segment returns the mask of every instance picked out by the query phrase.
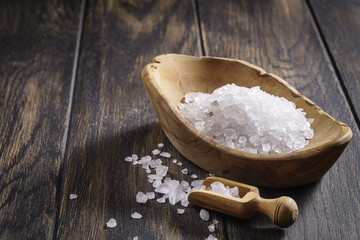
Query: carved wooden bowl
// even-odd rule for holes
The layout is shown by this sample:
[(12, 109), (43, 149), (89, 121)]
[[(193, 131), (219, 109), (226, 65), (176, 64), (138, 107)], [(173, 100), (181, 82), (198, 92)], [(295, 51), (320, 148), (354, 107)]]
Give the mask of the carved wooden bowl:
[[(155, 57), (152, 63), (148, 64), (142, 71), (142, 78), (147, 94), (165, 133), (171, 142), (181, 154), (198, 166), (214, 174), (242, 182), (259, 186), (288, 187), (301, 185), (319, 180), (333, 165), (345, 149), (352, 136), (352, 131), (346, 124), (337, 121), (278, 76), (267, 73), (259, 67), (241, 60), (210, 57), (196, 57), (173, 54), (167, 54)], [(315, 118), (311, 126), (314, 130), (314, 137), (305, 148), (290, 153), (276, 154), (257, 154), (241, 151), (216, 142), (198, 130), (179, 114), (178, 106), (186, 93), (191, 92), (202, 92), (211, 93), (217, 88), (230, 83), (234, 83), (239, 86), (246, 87), (260, 86), (261, 89), (273, 95), (283, 97), (295, 103), (298, 108), (303, 108), (307, 118)]]

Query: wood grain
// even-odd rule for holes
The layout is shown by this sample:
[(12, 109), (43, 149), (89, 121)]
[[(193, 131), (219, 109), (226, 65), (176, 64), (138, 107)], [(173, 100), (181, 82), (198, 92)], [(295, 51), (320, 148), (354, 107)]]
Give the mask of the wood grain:
[[(299, 204), (299, 217), (296, 223), (285, 231), (273, 227), (264, 217), (254, 218), (249, 221), (241, 221), (229, 218), (227, 224), (228, 239), (246, 238), (253, 239), (277, 239), (281, 238), (294, 239), (358, 239), (360, 230), (358, 225), (360, 205), (358, 199), (359, 186), (360, 180), (358, 173), (359, 169), (359, 132), (343, 93), (324, 49), (321, 44), (304, 2), (295, 0), (293, 1), (232, 1), (212, 1), (212, 5), (205, 1), (200, 1), (199, 7), (206, 53), (210, 55), (242, 59), (263, 67), (267, 72), (274, 73), (283, 78), (335, 118), (348, 124), (354, 132), (354, 136), (344, 154), (323, 178), (319, 182), (301, 187), (281, 190), (261, 188), (260, 192), (267, 198), (274, 198), (284, 195), (290, 196)], [(220, 6), (216, 8), (210, 7), (214, 5)]]
[[(198, 51), (192, 6), (191, 1), (90, 1), (87, 8), (77, 80), (75, 88), (74, 104), (69, 135), (69, 147), (66, 154), (66, 164), (61, 201), (61, 208), (57, 233), (57, 239), (132, 239), (135, 235), (142, 239), (201, 239), (208, 236), (207, 223), (203, 223), (199, 217), (199, 207), (188, 207), (183, 215), (177, 215), (177, 208), (168, 204), (158, 204), (155, 199), (141, 205), (134, 200), (138, 191), (146, 192), (153, 190), (147, 180), (147, 175), (142, 168), (125, 162), (124, 158), (134, 153), (143, 156), (150, 154), (160, 141), (165, 143), (165, 150), (184, 163), (182, 167), (169, 162), (170, 178), (191, 180), (190, 175), (182, 176), (180, 170), (185, 167), (203, 179), (207, 173), (185, 160), (170, 144), (162, 131), (145, 93), (141, 79), (141, 69), (157, 55), (168, 52), (176, 52), (196, 55)], [(104, 226), (111, 217), (117, 220), (117, 227), (109, 229)], [(131, 214), (136, 211), (143, 215), (142, 219), (136, 220), (131, 218)], [(72, 193), (78, 194), (78, 199), (70, 201), (68, 196)], [(217, 229), (222, 240), (223, 229), (220, 222)]]
[(360, 80), (359, 78), (360, 72), (360, 2), (353, 0), (346, 0), (342, 1), (330, 0), (314, 1), (310, 0), (310, 4), (315, 14), (315, 17), (322, 33), (340, 74), (353, 105), (359, 120), (360, 112)]
[(48, 239), (52, 237), (56, 213), (56, 188), (58, 183), (61, 158), (62, 140), (66, 130), (65, 125), (73, 61), (79, 22), (80, 3), (75, 1), (52, 1), (0, 1), (0, 8), (0, 177), (0, 239)]

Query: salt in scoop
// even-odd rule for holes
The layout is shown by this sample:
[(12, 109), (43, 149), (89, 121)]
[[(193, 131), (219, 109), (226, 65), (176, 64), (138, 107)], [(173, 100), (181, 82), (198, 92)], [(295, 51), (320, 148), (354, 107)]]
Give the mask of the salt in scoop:
[[(258, 186), (283, 187), (298, 186), (319, 180), (333, 165), (345, 149), (352, 137), (352, 131), (346, 124), (336, 120), (326, 113), (319, 107), (281, 78), (273, 74), (267, 73), (259, 67), (241, 60), (211, 57), (197, 57), (174, 54), (166, 54), (155, 57), (152, 63), (148, 64), (142, 71), (142, 79), (148, 97), (163, 129), (168, 138), (181, 154), (198, 166), (219, 176)], [(195, 128), (195, 127), (180, 115), (178, 106), (186, 93), (193, 92), (211, 93), (219, 87), (232, 83), (244, 87), (250, 88), (256, 86), (260, 86), (261, 90), (276, 96), (282, 97), (296, 104), (296, 108), (301, 108), (307, 113), (306, 117), (315, 119), (311, 126), (314, 131), (314, 136), (304, 148), (290, 153), (272, 154), (257, 154), (238, 150), (219, 143)]]
[(188, 197), (190, 203), (199, 206), (223, 213), (242, 219), (250, 219), (255, 213), (260, 212), (265, 214), (272, 219), (273, 222), (278, 226), (284, 228), (291, 226), (296, 220), (298, 216), (298, 208), (296, 203), (292, 198), (284, 196), (274, 199), (265, 199), (260, 197), (258, 188), (241, 183), (218, 177), (207, 177), (204, 181), (202, 185), (207, 188), (214, 182), (220, 182), (229, 187), (238, 187), (240, 198), (229, 196), (214, 192), (205, 190), (195, 190), (190, 193)]

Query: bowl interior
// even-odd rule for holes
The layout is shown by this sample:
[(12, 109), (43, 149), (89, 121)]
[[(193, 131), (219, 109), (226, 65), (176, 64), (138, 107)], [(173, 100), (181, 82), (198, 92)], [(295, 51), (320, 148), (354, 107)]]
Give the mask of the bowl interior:
[(205, 58), (199, 58), (181, 55), (175, 55), (169, 54), (156, 57), (157, 69), (158, 74), (155, 80), (160, 89), (167, 101), (173, 111), (178, 111), (178, 106), (186, 93), (191, 92), (200, 92), (211, 93), (216, 89), (226, 84), (233, 83), (239, 86), (248, 87), (260, 86), (261, 89), (276, 96), (283, 97), (290, 101), (294, 102), (298, 108), (303, 108), (306, 113), (306, 118), (315, 118), (311, 126), (314, 130), (314, 137), (305, 148), (297, 151), (298, 152), (316, 148), (337, 138), (341, 131), (341, 127), (340, 123), (321, 110), (321, 109), (308, 99), (299, 93), (287, 83), (278, 77), (272, 74), (268, 74), (262, 69), (258, 67), (242, 61), (207, 57)]

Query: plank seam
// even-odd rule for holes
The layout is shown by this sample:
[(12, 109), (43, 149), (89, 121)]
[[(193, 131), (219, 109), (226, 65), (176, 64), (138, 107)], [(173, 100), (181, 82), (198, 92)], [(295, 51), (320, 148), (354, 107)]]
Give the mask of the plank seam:
[(51, 239), (55, 238), (59, 225), (60, 205), (63, 192), (61, 191), (64, 184), (65, 154), (67, 147), (70, 122), (72, 113), (74, 93), (77, 72), (78, 70), (79, 56), (83, 31), (85, 14), (86, 0), (82, 0), (81, 5), (79, 22), (78, 27), (73, 65), (70, 87), (69, 95), (69, 99), (66, 116), (64, 135), (62, 141), (60, 164), (59, 175), (56, 190), (56, 199), (55, 201), (56, 205), (55, 222), (53, 219), (53, 225), (51, 229), (50, 234), (52, 234)]
[(305, 5), (306, 5), (309, 12), (310, 18), (313, 23), (314, 27), (314, 28), (327, 55), (332, 66), (339, 83), (348, 105), (357, 125), (357, 126), (360, 131), (360, 120), (358, 115), (357, 114), (352, 101), (345, 85), (344, 81), (342, 77), (339, 69), (337, 65), (334, 57), (331, 52), (330, 48), (323, 33), (321, 29), (321, 27), (316, 17), (315, 11), (314, 10), (309, 0), (305, 0)]
[(199, 5), (197, 0), (192, 0), (192, 4), (193, 8), (195, 25), (196, 28), (197, 42), (199, 50), (199, 53), (200, 57), (204, 56), (206, 55), (203, 38), (202, 35), (202, 30), (200, 22)]

